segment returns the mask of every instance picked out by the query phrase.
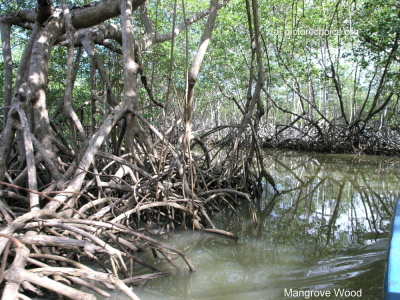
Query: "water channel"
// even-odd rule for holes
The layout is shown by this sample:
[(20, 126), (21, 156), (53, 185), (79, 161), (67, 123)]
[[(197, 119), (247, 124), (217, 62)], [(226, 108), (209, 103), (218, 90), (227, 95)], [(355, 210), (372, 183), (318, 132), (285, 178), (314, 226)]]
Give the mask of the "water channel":
[[(240, 238), (237, 242), (206, 233), (185, 231), (157, 236), (165, 241), (185, 251), (198, 270), (192, 275), (182, 264), (182, 272), (177, 272), (168, 264), (154, 260), (158, 268), (174, 271), (174, 276), (146, 281), (134, 289), (142, 300), (165, 299), (187, 300), (192, 299), (222, 300), (243, 299), (249, 300), (272, 299), (348, 299), (351, 294), (357, 299), (381, 299), (388, 239), (391, 217), (400, 187), (400, 158), (321, 154), (287, 151), (267, 150), (265, 154), (265, 165), (275, 179), (281, 194), (276, 197), (268, 187), (262, 198), (258, 199), (253, 210), (247, 205), (237, 209), (237, 215), (230, 208), (214, 216), (219, 228), (235, 233)], [(258, 227), (254, 226), (253, 213), (257, 217)], [(125, 299), (120, 294), (113, 299)]]

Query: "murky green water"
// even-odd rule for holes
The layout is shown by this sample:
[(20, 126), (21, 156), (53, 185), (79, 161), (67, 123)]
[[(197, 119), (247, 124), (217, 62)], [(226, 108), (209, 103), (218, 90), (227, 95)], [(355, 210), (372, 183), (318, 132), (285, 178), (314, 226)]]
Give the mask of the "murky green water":
[[(288, 151), (265, 151), (265, 165), (276, 180), (281, 194), (275, 197), (269, 188), (262, 199), (258, 199), (254, 212), (257, 216), (258, 226), (254, 228), (251, 209), (247, 206), (238, 209), (237, 214), (244, 217), (240, 219), (230, 210), (214, 216), (219, 228), (235, 233), (240, 237), (238, 242), (199, 232), (175, 232), (172, 236), (165, 235), (165, 241), (184, 250), (197, 268), (197, 272), (191, 275), (186, 268), (170, 277), (147, 281), (134, 290), (143, 299), (247, 299), (355, 299), (381, 299), (388, 234), (390, 227), (391, 214), (398, 196), (400, 177), (400, 159), (366, 156), (353, 156), (314, 154)], [(157, 267), (171, 269), (169, 265), (156, 261)]]

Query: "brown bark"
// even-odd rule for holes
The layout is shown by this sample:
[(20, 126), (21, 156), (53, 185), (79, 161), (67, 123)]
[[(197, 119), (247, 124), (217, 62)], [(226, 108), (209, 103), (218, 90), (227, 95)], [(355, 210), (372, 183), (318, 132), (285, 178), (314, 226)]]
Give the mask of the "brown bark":
[(11, 24), (6, 23), (4, 22), (0, 22), (1, 30), (2, 45), (2, 49), (4, 65), (4, 117), (3, 124), (7, 123), (7, 116), (9, 109), (11, 105), (12, 93), (12, 57), (10, 40), (11, 28)]
[[(9, 113), (0, 139), (0, 183), (5, 187), (0, 193), (0, 218), (9, 224), (0, 230), (0, 254), (6, 249), (4, 262), (10, 250), (15, 253), (15, 264), (8, 268), (4, 267), (7, 282), (3, 297), (20, 298), (18, 289), (23, 281), (27, 282), (23, 289), (41, 292), (44, 287), (71, 298), (90, 300), (91, 296), (63, 283), (72, 281), (79, 285), (87, 286), (104, 295), (108, 293), (83, 282), (82, 278), (104, 281), (117, 287), (132, 299), (136, 297), (115, 274), (122, 274), (127, 278), (133, 277), (125, 263), (130, 260), (141, 263), (152, 271), (157, 270), (136, 258), (135, 252), (145, 247), (160, 252), (169, 263), (175, 265), (169, 252), (179, 255), (191, 271), (196, 270), (182, 251), (132, 230), (130, 226), (140, 228), (144, 214), (154, 221), (157, 215), (167, 218), (170, 228), (180, 225), (184, 228), (188, 216), (198, 230), (208, 225), (215, 228), (207, 208), (218, 205), (219, 197), (243, 196), (249, 199), (247, 194), (228, 188), (219, 168), (213, 165), (207, 152), (207, 163), (191, 168), (191, 187), (187, 184), (188, 173), (182, 153), (168, 140), (171, 130), (160, 131), (141, 115), (142, 110), (138, 98), (138, 74), (151, 100), (164, 110), (164, 105), (152, 98), (151, 85), (146, 85), (140, 63), (140, 53), (155, 43), (172, 39), (194, 22), (209, 16), (200, 46), (189, 75), (187, 115), (186, 122), (190, 129), (192, 116), (194, 88), (213, 28), (218, 9), (227, 3), (218, 4), (216, 0), (211, 1), (211, 9), (190, 17), (166, 34), (157, 34), (144, 4), (140, 10), (146, 33), (137, 41), (134, 36), (132, 14), (145, 1), (125, 0), (106, 0), (80, 8), (76, 7), (68, 9), (64, 2), (61, 9), (51, 9), (49, 0), (39, 0), (38, 14), (29, 10), (1, 17), (4, 39), (4, 59), (9, 63), (9, 29), (13, 24), (33, 29), (18, 70), (14, 96), (11, 100)], [(74, 48), (82, 45), (91, 60), (90, 95), (92, 99), (91, 128), (94, 134), (85, 140), (63, 136), (63, 126), (58, 126), (59, 120), (71, 120), (72, 130), (77, 130), (83, 138), (86, 134), (82, 116), (74, 106), (74, 85), (80, 54), (74, 64)], [(51, 50), (56, 46), (67, 46), (66, 84), (63, 97), (59, 100), (53, 121), (49, 116), (48, 79)], [(96, 45), (100, 45), (123, 55), (123, 92), (115, 88), (114, 82), (122, 82), (120, 78), (110, 80), (106, 63), (102, 61)], [(113, 274), (96, 272), (81, 267), (71, 261), (79, 256), (88, 257)], [(27, 258), (30, 252), (7, 246), (13, 235), (17, 236), (16, 242), (24, 250), (28, 244), (41, 259)], [(11, 199), (27, 213), (19, 216), (8, 209), (6, 202)], [(61, 260), (66, 267), (54, 268), (51, 260), (62, 257), (67, 253), (71, 260)], [(104, 120), (100, 122), (96, 118), (96, 105), (100, 102), (109, 102), (102, 108)], [(102, 21), (121, 15), (121, 26)], [(7, 172), (11, 165), (21, 166), (16, 174)], [(121, 133), (118, 141), (109, 137), (112, 131)], [(112, 39), (122, 45), (121, 49), (108, 41)], [(185, 197), (190, 193), (200, 195), (195, 199)], [(99, 252), (108, 258), (103, 261), (97, 258)], [(202, 183), (194, 182), (194, 177), (202, 178)], [(177, 119), (171, 129), (178, 128)], [(38, 269), (31, 269), (31, 264), (38, 265)], [(59, 283), (47, 276), (57, 277)], [(208, 152), (206, 145), (202, 144), (204, 151)], [(7, 84), (7, 94), (12, 90)], [(82, 111), (89, 111), (81, 104)], [(100, 76), (95, 78), (97, 69)], [(29, 233), (34, 228), (35, 234)]]
[(41, 25), (50, 18), (54, 11), (54, 9), (51, 2), (48, 0), (38, 0), (37, 2), (36, 17), (36, 21)]

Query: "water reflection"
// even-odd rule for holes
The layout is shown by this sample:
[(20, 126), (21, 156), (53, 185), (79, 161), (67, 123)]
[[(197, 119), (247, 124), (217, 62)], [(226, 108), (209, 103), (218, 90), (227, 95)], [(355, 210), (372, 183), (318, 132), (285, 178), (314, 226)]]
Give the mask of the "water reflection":
[[(215, 217), (219, 228), (233, 232), (241, 238), (238, 243), (208, 234), (197, 232), (179, 232), (167, 237), (166, 241), (182, 249), (189, 247), (186, 252), (198, 270), (194, 275), (182, 270), (172, 277), (148, 281), (135, 291), (144, 299), (290, 299), (284, 289), (332, 291), (339, 289), (362, 290), (362, 299), (377, 299), (381, 297), (387, 240), (391, 216), (399, 188), (400, 159), (378, 157), (311, 154), (288, 151), (267, 151), (265, 155), (265, 165), (274, 177), (281, 193), (278, 197), (268, 188), (252, 209), (244, 204), (237, 212), (244, 218), (240, 219), (230, 210), (219, 212)], [(253, 212), (258, 220), (258, 228), (253, 225)]]

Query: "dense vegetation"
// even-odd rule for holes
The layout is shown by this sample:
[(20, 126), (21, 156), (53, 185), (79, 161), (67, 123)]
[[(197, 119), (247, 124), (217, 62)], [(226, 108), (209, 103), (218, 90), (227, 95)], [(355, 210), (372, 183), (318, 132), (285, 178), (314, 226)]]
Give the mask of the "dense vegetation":
[[(19, 297), (19, 288), (22, 281), (24, 294), (44, 292), (41, 286), (72, 298), (89, 299), (89, 295), (63, 284), (71, 281), (78, 285), (89, 285), (80, 278), (101, 281), (120, 289), (132, 298), (136, 297), (125, 284), (137, 282), (131, 267), (142, 263), (158, 276), (166, 275), (140, 260), (135, 253), (149, 249), (172, 263), (171, 253), (177, 253), (194, 269), (183, 253), (142, 233), (152, 223), (170, 230), (177, 227), (208, 231), (234, 238), (233, 234), (215, 228), (210, 214), (226, 205), (231, 208), (260, 194), (263, 182), (267, 181), (275, 188), (273, 180), (263, 165), (260, 147), (287, 147), (325, 151), (394, 154), (399, 152), (398, 124), (399, 6), (396, 1), (330, 1), (258, 0), (211, 2), (183, 1), (105, 0), (98, 2), (37, 0), (0, 3), (2, 44), (1, 80), (0, 157), (0, 216), (1, 225), (0, 252), (3, 258), (0, 276), (4, 289), (3, 298), (12, 299)], [(81, 255), (96, 261), (105, 272), (97, 272), (75, 262)], [(97, 293), (107, 293), (92, 286)]]

